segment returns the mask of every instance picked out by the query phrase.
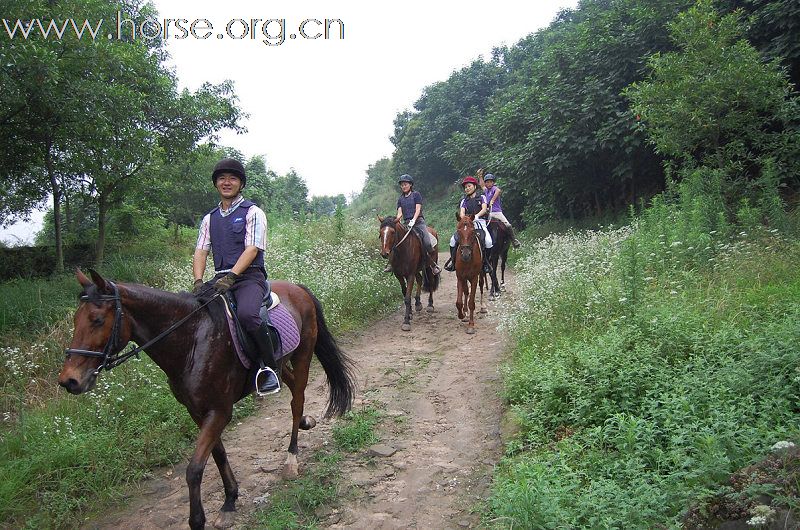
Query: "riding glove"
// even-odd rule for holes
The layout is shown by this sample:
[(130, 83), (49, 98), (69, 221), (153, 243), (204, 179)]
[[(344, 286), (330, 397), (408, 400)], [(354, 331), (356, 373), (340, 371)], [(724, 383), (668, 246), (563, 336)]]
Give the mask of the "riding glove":
[(229, 290), (234, 283), (239, 277), (239, 275), (232, 272), (230, 272), (215, 282), (214, 289), (219, 293), (224, 293)]
[(414, 219), (410, 219), (408, 223), (408, 227), (409, 229), (413, 227), (415, 223), (415, 221)]
[(203, 280), (201, 279), (196, 279), (193, 284), (192, 293), (196, 295), (199, 294), (202, 289), (203, 284)]

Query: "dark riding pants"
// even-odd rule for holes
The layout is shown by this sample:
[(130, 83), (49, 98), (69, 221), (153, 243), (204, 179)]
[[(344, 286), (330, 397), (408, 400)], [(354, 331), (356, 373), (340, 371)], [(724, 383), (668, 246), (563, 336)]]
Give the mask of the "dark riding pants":
[(235, 294), (237, 310), (237, 315), (241, 325), (245, 331), (252, 334), (257, 332), (262, 322), (260, 315), (260, 308), (267, 291), (265, 275), (260, 269), (252, 268), (245, 271), (229, 290)]

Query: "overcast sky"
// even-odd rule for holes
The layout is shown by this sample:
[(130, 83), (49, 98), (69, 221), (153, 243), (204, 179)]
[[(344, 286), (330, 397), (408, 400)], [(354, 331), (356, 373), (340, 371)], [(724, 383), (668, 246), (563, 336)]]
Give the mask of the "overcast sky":
[[(561, 0), (530, 2), (500, 0), (477, 2), (422, 0), (395, 2), (349, 0), (262, 1), (156, 0), (160, 25), (168, 28), (167, 49), (181, 86), (194, 90), (204, 82), (218, 83), (231, 78), (242, 109), (250, 115), (243, 123), (249, 131), (241, 136), (223, 131), (219, 142), (238, 149), (247, 157), (264, 154), (269, 168), (281, 174), (294, 167), (308, 184), (311, 195), (350, 194), (361, 190), (369, 164), (392, 154), (393, 121), (398, 112), (411, 108), (426, 86), (441, 80), (480, 57), (488, 58), (493, 47), (513, 44), (530, 33), (547, 26), (561, 9), (577, 7), (577, 0)], [(344, 37), (340, 38), (339, 23), (331, 23), (329, 38), (303, 39), (299, 29), (304, 19), (304, 33), (310, 38), (322, 32), (325, 19), (342, 21)], [(29, 225), (0, 232), (2, 240), (24, 238), (38, 227)], [(175, 27), (175, 22), (164, 23), (164, 19), (186, 19), (178, 25), (188, 30), (195, 20), (194, 36)], [(274, 20), (263, 26), (270, 19), (285, 19), (282, 44), (280, 44), (281, 22)], [(149, 34), (156, 33), (154, 23), (146, 28)], [(207, 30), (204, 18), (214, 27)]]

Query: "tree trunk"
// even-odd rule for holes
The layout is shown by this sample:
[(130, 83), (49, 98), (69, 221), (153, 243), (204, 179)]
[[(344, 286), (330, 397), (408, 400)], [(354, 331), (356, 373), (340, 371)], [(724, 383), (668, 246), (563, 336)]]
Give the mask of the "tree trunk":
[(105, 241), (106, 223), (108, 212), (108, 203), (106, 195), (102, 190), (98, 196), (98, 235), (96, 243), (96, 255), (95, 262), (98, 267), (102, 264), (104, 257), (104, 247)]
[(46, 169), (51, 186), (51, 190), (53, 197), (53, 213), (55, 237), (55, 249), (56, 253), (55, 268), (55, 273), (62, 273), (64, 270), (64, 263), (62, 233), (60, 208), (61, 198), (61, 190), (54, 169), (52, 158), (52, 140), (48, 139), (45, 157)]

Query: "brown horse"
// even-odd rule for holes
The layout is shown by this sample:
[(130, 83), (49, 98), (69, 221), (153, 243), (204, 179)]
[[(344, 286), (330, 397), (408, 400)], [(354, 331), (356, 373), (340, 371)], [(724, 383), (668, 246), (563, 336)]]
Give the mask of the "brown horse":
[(464, 215), (457, 224), (456, 237), (458, 246), (455, 265), (457, 281), (457, 298), (456, 303), (459, 319), (467, 322), (465, 307), (469, 307), (469, 313), (467, 333), (471, 334), (475, 333), (474, 315), (476, 291), (480, 287), (480, 313), (486, 313), (483, 298), (485, 276), (482, 272), (482, 248), (477, 236), (474, 226), (474, 218), (470, 215)]
[[(410, 321), (412, 317), (411, 306), (411, 296), (416, 279), (417, 289), (415, 297), (415, 308), (418, 313), (422, 308), (420, 295), (422, 290), (429, 293), (427, 312), (434, 312), (433, 294), (438, 288), (440, 277), (434, 274), (429, 265), (429, 257), (420, 238), (413, 235), (393, 216), (382, 217), (377, 216), (380, 223), (379, 238), (381, 242), (381, 257), (388, 258), (392, 270), (400, 284), (405, 303), (405, 312), (404, 321), (401, 327), (402, 331), (411, 331)], [(432, 227), (428, 227), (429, 232), (438, 240), (438, 235)], [(437, 246), (431, 254), (438, 253)]]
[[(134, 352), (143, 349), (166, 374), (173, 394), (186, 408), (199, 429), (195, 450), (186, 471), (190, 505), (189, 525), (193, 529), (203, 528), (206, 520), (201, 500), (201, 480), (209, 454), (213, 455), (224, 485), (225, 501), (215, 525), (222, 527), (232, 523), (238, 488), (221, 439), (222, 432), (231, 419), (233, 404), (254, 390), (253, 372), (245, 369), (236, 356), (221, 300), (200, 301), (188, 293), (171, 293), (135, 284), (116, 284), (91, 271), (91, 280), (77, 270), (77, 278), (82, 287), (81, 302), (75, 314), (73, 338), (57, 382), (72, 394), (86, 393), (95, 386), (98, 374), (123, 362)], [(319, 301), (304, 286), (275, 281), (271, 285), (298, 325), (301, 339), (298, 347), (281, 364), (284, 383), (291, 391), (292, 426), (287, 458), (283, 471), (285, 477), (297, 477), (298, 429), (308, 430), (317, 424), (313, 417), (303, 415), (305, 392), (312, 354), (316, 354), (327, 376), (330, 394), (325, 416), (340, 415), (350, 409), (355, 390), (351, 361), (339, 349), (334, 338), (328, 330)], [(130, 340), (142, 345), (134, 351), (120, 353)]]

